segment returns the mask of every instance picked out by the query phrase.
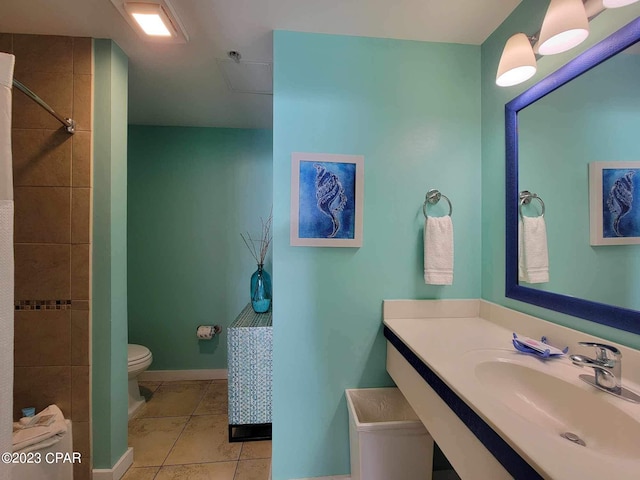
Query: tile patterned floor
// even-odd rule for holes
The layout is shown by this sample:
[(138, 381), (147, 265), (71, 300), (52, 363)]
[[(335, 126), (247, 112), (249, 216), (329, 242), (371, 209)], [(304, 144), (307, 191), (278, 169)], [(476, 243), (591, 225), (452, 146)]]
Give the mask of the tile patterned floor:
[(149, 401), (129, 423), (129, 446), (134, 447), (134, 463), (122, 480), (268, 480), (271, 454), (271, 441), (228, 443), (227, 396), (227, 382), (223, 380), (208, 381), (140, 382), (142, 392)]

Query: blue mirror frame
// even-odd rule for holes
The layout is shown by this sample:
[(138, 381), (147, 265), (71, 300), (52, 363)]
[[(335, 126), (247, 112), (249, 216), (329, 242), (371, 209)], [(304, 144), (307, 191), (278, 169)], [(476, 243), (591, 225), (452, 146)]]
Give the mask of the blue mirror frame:
[(529, 288), (518, 284), (518, 206), (519, 202), (518, 171), (518, 112), (526, 107), (627, 48), (640, 40), (640, 16), (630, 23), (589, 49), (505, 105), (506, 162), (506, 272), (505, 293), (506, 297), (535, 305), (627, 331), (640, 334), (640, 311), (623, 308), (560, 294)]

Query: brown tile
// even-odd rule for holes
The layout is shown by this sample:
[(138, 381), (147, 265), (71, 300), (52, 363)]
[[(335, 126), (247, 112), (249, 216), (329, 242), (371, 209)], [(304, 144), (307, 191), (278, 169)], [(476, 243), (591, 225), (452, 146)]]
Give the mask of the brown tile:
[(74, 421), (72, 425), (73, 439), (73, 450), (81, 454), (81, 464), (74, 464), (74, 480), (90, 480), (91, 476), (91, 464), (90, 451), (91, 436), (90, 423), (86, 422), (78, 422)]
[(155, 480), (233, 480), (236, 469), (236, 462), (218, 462), (214, 463), (207, 463), (187, 465), (167, 466), (162, 467), (155, 478)]
[(92, 74), (92, 39), (87, 37), (73, 37), (73, 72), (76, 74)]
[(238, 462), (237, 468), (234, 480), (269, 480), (270, 464), (270, 460), (266, 459), (261, 459), (259, 460), (244, 460)]
[(15, 367), (14, 372), (14, 419), (18, 419), (21, 415), (21, 409), (25, 407), (35, 407), (37, 412), (52, 404), (56, 404), (62, 411), (66, 419), (70, 418), (71, 406), (71, 366), (47, 366), (45, 367)]
[(15, 243), (70, 243), (71, 237), (71, 187), (14, 187), (15, 207)]
[(91, 133), (87, 131), (77, 131), (73, 136), (72, 172), (72, 182), (74, 187), (91, 187), (92, 164), (91, 155)]
[[(22, 72), (18, 78), (18, 80), (41, 98), (55, 111), (64, 118), (72, 116), (73, 94), (73, 73), (62, 73), (35, 71)], [(12, 117), (13, 127), (30, 129), (41, 128), (55, 130), (62, 128), (61, 123), (53, 117), (35, 102), (18, 90), (14, 88)]]
[(269, 441), (260, 441), (244, 442), (242, 448), (240, 458), (241, 460), (254, 459), (260, 459), (271, 458), (272, 454), (272, 443), (269, 439)]
[(34, 366), (69, 366), (71, 357), (71, 310), (45, 310), (43, 311), (15, 311), (14, 354), (15, 366), (21, 367)]
[(92, 473), (91, 464), (83, 462), (81, 463), (75, 463), (73, 466), (73, 480), (92, 480)]
[(129, 468), (121, 480), (153, 480), (160, 469), (160, 467), (141, 467), (135, 468), (131, 467), (133, 468)]
[(90, 203), (91, 189), (87, 188), (73, 188), (71, 196), (71, 242), (75, 244), (90, 243)]
[(133, 467), (158, 466), (162, 465), (167, 455), (183, 430), (185, 425), (190, 417), (181, 417), (157, 418), (135, 418), (129, 422), (128, 431), (128, 443), (134, 450), (134, 460)]
[(73, 93), (73, 118), (76, 123), (76, 129), (87, 131), (92, 129), (92, 114), (91, 110), (92, 102), (91, 98), (92, 86), (92, 76), (75, 74), (73, 77), (74, 84)]
[(224, 461), (235, 461), (240, 457), (241, 443), (228, 443), (228, 420), (226, 415), (207, 415), (205, 416), (192, 416), (174, 446), (166, 460), (164, 465), (171, 465), (191, 463), (200, 463)]
[(90, 365), (90, 319), (88, 310), (71, 310), (71, 365), (78, 366), (86, 366)]
[(90, 393), (89, 366), (73, 366), (71, 369), (71, 380), (72, 384), (71, 389), (71, 419), (74, 421), (84, 421), (88, 422), (90, 419)]
[(87, 244), (71, 245), (71, 299), (89, 299), (90, 283), (90, 245)]
[(45, 245), (15, 244), (14, 248), (15, 254), (15, 300), (28, 300), (33, 299), (44, 300), (67, 299), (71, 298), (70, 275), (70, 245)]
[(21, 129), (13, 128), (12, 133), (14, 186), (71, 186), (71, 151), (72, 139), (70, 135), (63, 130)]
[(196, 384), (168, 383), (164, 382), (153, 394), (153, 402), (147, 403), (140, 412), (139, 417), (162, 417), (191, 415), (198, 405), (206, 390), (207, 384), (198, 383)]
[(77, 311), (89, 311), (90, 302), (87, 300), (72, 300), (72, 310)]
[(218, 382), (209, 384), (209, 385), (205, 394), (200, 403), (193, 414), (198, 415), (227, 414), (228, 412), (228, 389), (226, 383), (216, 383)]
[(15, 34), (13, 40), (14, 54), (16, 57), (16, 74), (35, 71), (42, 72), (65, 73), (71, 73), (73, 70), (73, 58), (72, 37), (40, 35), (31, 35)]
[(11, 34), (0, 33), (0, 52), (7, 53), (13, 53), (13, 35)]

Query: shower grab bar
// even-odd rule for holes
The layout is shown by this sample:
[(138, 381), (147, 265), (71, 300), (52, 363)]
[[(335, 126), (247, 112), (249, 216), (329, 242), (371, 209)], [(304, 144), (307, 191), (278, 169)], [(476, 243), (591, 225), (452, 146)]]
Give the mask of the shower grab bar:
[(43, 100), (36, 94), (23, 84), (17, 80), (13, 78), (13, 86), (17, 88), (24, 93), (38, 104), (45, 110), (54, 117), (65, 126), (66, 131), (71, 134), (75, 134), (75, 129), (76, 123), (73, 119), (69, 118), (65, 118), (60, 115), (56, 112)]

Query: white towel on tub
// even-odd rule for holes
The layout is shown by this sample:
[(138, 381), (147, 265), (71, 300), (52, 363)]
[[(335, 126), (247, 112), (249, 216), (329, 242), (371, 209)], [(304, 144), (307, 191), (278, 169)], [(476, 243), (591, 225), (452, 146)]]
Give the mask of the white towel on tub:
[(35, 416), (36, 419), (47, 415), (54, 415), (55, 419), (53, 423), (47, 426), (40, 426), (24, 428), (19, 422), (14, 423), (13, 442), (13, 452), (27, 452), (37, 450), (51, 445), (58, 442), (67, 431), (67, 426), (63, 415), (60, 409), (55, 405), (50, 405)]
[(424, 279), (426, 284), (437, 285), (452, 285), (453, 281), (454, 248), (453, 233), (453, 226), (451, 218), (449, 215), (441, 217), (436, 217), (428, 216), (425, 221), (424, 232)]
[(519, 247), (519, 280), (529, 283), (543, 283), (549, 281), (549, 268), (546, 226), (543, 216), (529, 217), (525, 216), (520, 219), (518, 237)]

